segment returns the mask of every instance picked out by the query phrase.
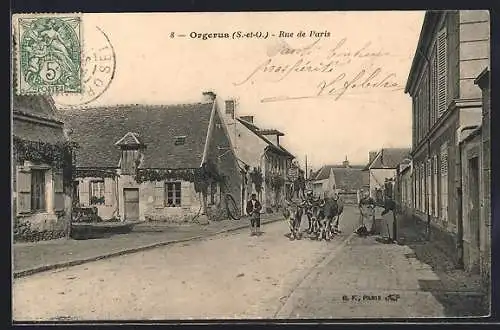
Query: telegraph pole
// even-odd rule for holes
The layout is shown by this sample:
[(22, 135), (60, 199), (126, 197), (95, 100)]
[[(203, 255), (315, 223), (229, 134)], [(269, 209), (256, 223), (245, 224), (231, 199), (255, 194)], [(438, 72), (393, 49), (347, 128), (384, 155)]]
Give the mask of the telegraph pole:
[(307, 159), (307, 155), (305, 155), (305, 178), (306, 182), (308, 178), (308, 166)]

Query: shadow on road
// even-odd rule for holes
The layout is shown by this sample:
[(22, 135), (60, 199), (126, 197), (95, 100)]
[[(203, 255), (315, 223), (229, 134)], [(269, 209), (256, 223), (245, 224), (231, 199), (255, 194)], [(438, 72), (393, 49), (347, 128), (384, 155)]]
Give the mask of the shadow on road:
[(408, 246), (413, 252), (404, 256), (409, 259), (416, 259), (421, 263), (429, 266), (439, 279), (434, 280), (420, 279), (418, 281), (420, 289), (425, 292), (429, 292), (440, 302), (444, 309), (445, 317), (458, 317), (487, 316), (489, 313), (489, 303), (484, 292), (481, 291), (481, 281), (479, 275), (469, 273), (463, 270), (457, 268), (455, 263), (450, 256), (446, 254), (438, 244), (438, 242), (428, 241), (424, 238), (425, 229), (423, 225), (412, 221), (405, 221), (400, 226), (398, 236), (402, 238), (399, 244)]

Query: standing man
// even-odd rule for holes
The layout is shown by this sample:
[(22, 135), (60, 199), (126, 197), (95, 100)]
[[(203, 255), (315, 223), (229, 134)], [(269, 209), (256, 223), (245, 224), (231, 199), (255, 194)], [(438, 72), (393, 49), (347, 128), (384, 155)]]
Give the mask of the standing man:
[(246, 211), (249, 216), (250, 216), (251, 226), (251, 232), (250, 236), (259, 235), (260, 233), (260, 212), (262, 208), (261, 203), (257, 200), (257, 196), (254, 192), (251, 196), (251, 200), (247, 201)]

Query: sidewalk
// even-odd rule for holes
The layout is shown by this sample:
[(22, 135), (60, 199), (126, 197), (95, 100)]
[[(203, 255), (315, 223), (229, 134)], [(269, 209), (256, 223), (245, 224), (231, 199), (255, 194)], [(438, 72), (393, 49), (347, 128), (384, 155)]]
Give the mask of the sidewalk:
[(296, 290), (292, 305), (282, 317), (299, 318), (385, 318), (454, 317), (486, 316), (489, 312), (482, 307), (484, 302), (480, 289), (478, 277), (468, 275), (463, 271), (454, 269), (451, 263), (441, 251), (430, 244), (415, 242), (409, 245), (385, 244), (377, 242), (375, 236), (364, 238), (352, 235), (345, 246), (311, 274)]
[[(212, 236), (217, 234), (249, 227), (249, 221), (246, 217), (238, 221), (228, 220), (213, 222), (207, 225), (192, 224), (188, 225), (156, 224), (150, 224), (146, 223), (137, 225), (130, 234), (118, 234), (105, 238), (82, 240), (71, 240), (62, 239), (32, 243), (13, 243), (13, 269), (14, 277), (26, 276), (37, 272), (74, 265), (123, 254), (142, 250), (153, 247)], [(262, 224), (282, 220), (282, 215), (278, 214), (262, 214)]]

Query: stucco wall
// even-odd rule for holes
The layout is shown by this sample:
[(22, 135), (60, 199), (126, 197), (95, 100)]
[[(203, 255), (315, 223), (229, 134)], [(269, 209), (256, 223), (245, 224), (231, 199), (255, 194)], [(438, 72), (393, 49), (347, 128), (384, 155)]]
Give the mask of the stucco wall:
[(376, 188), (380, 189), (384, 187), (384, 183), (386, 178), (393, 178), (396, 174), (396, 169), (370, 169), (370, 196), (375, 199), (375, 190)]
[(460, 98), (481, 98), (481, 92), (478, 86), (474, 85), (474, 80), (485, 67), (489, 65), (490, 43), (489, 12), (485, 10), (460, 10), (460, 30), (459, 34), (460, 46)]
[(124, 202), (124, 188), (139, 188), (139, 220), (143, 221), (147, 220), (162, 221), (184, 221), (186, 216), (189, 218), (198, 213), (201, 203), (200, 199), (194, 188), (194, 184), (186, 181), (181, 181), (181, 207), (171, 207), (155, 205), (155, 188), (158, 183), (154, 182), (144, 182), (140, 184), (136, 182), (133, 176), (127, 175), (121, 175), (118, 180), (118, 185), (120, 193), (119, 200), (120, 200), (119, 209), (120, 215), (123, 217), (125, 209)]
[(104, 178), (104, 194), (105, 200), (104, 204), (92, 205), (90, 203), (90, 187), (91, 181), (98, 180), (102, 180), (102, 178), (92, 177), (87, 177), (83, 178), (77, 178), (78, 183), (79, 197), (78, 201), (81, 207), (96, 207), (98, 211), (98, 215), (104, 220), (108, 220), (114, 217), (118, 217), (118, 209), (119, 201), (117, 200), (118, 196), (118, 191), (117, 180), (114, 178)]
[[(18, 164), (16, 160), (17, 155), (13, 152), (12, 177), (12, 214), (14, 219), (23, 222), (29, 222), (33, 230), (42, 231), (50, 231), (57, 232), (62, 231), (70, 220), (71, 214), (71, 193), (68, 182), (63, 182), (63, 190), (64, 210), (60, 212), (55, 212), (53, 208), (54, 204), (54, 189), (52, 173), (54, 169), (52, 167), (47, 171), (45, 179), (46, 185), (46, 198), (47, 212), (39, 212), (17, 216), (17, 178), (19, 165), (24, 165), (28, 166), (32, 165), (29, 161), (22, 164)], [(13, 124), (13, 135), (23, 139), (34, 141), (42, 140), (45, 142), (53, 144), (64, 140), (63, 127), (49, 122), (47, 124), (43, 119), (37, 122), (14, 117)], [(51, 165), (45, 164), (48, 168)]]
[(243, 177), (237, 162), (235, 153), (231, 146), (230, 140), (228, 136), (229, 132), (224, 129), (222, 119), (220, 113), (217, 109), (214, 115), (213, 122), (213, 128), (208, 147), (208, 159), (216, 164), (221, 174), (225, 175), (226, 179), (224, 186), (226, 190), (222, 193), (229, 193), (234, 199), (241, 213), (242, 201), (242, 193)]

